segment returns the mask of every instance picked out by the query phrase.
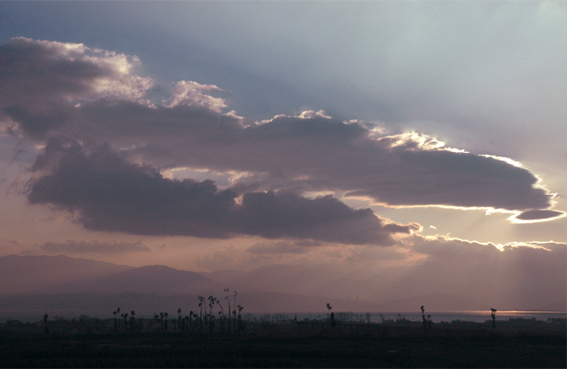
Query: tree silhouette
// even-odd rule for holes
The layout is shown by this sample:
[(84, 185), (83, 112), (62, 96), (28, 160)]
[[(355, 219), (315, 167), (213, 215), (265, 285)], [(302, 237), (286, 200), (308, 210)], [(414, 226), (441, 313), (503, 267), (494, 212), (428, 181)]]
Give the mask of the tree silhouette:
[(493, 308), (490, 308), (491, 312), (492, 325), (492, 329), (495, 330), (496, 326), (496, 314), (497, 310)]
[(127, 328), (127, 323), (128, 313), (126, 312), (121, 315), (123, 319), (124, 323), (124, 332), (126, 332)]
[[(331, 328), (333, 328), (334, 329), (336, 325), (335, 316), (334, 312), (331, 312), (330, 315), (330, 322)], [(332, 305), (331, 307), (330, 303), (327, 303), (327, 308), (329, 311), (332, 310)]]
[(231, 311), (230, 296), (230, 292), (229, 288), (227, 288), (223, 290), (226, 294), (225, 296), (225, 300), (227, 300), (228, 304), (228, 318), (227, 327), (228, 327), (227, 331), (228, 333), (230, 332), (231, 322)]
[(209, 335), (213, 331), (214, 327), (214, 317), (212, 311), (212, 309), (216, 301), (216, 298), (211, 295), (208, 298), (209, 304), (208, 302), (209, 308), (209, 313), (207, 319), (207, 325)]
[(188, 318), (189, 322), (188, 323), (189, 327), (189, 331), (192, 331), (193, 327), (192, 328), (192, 323), (193, 315), (197, 315), (192, 311), (190, 311)]
[(224, 309), (220, 300), (217, 299), (218, 307), (219, 305), (220, 311), (218, 312), (220, 324), (221, 333), (222, 331), (224, 334), (225, 327), (225, 316)]
[(235, 333), (237, 329), (236, 323), (237, 325), (236, 318), (236, 309), (237, 307), (236, 300), (238, 293), (237, 291), (234, 291), (233, 298), (234, 301), (233, 306), (233, 312), (232, 310), (234, 321), (234, 329)]
[(203, 310), (205, 298), (204, 297), (199, 295), (198, 297), (199, 303), (200, 312), (199, 323), (199, 329), (202, 334), (203, 322)]
[(133, 309), (130, 313), (130, 329), (133, 333), (135, 326), (135, 312)]
[(238, 310), (237, 325), (237, 331), (240, 332), (244, 332), (244, 323), (242, 319), (241, 312), (244, 308), (241, 305), (237, 305)]
[(48, 314), (46, 314), (48, 313), (44, 314), (43, 318), (44, 326), (44, 332), (47, 336), (49, 333), (49, 329), (47, 325), (48, 318)]
[(118, 332), (118, 326), (117, 315), (120, 309), (119, 307), (118, 309), (113, 311), (114, 319), (114, 328), (115, 332)]

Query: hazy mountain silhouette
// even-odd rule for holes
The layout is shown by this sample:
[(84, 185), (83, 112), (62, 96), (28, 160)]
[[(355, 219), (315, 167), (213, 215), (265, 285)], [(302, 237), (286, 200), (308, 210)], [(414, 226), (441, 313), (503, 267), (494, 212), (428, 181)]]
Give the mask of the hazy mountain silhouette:
[[(65, 256), (10, 256), (0, 257), (0, 294), (65, 294), (70, 297), (79, 294), (113, 295), (114, 297), (100, 297), (104, 305), (118, 303), (120, 296), (130, 296), (127, 300), (150, 309), (159, 305), (165, 295), (183, 295), (182, 300), (186, 302), (196, 300), (196, 295), (212, 295), (224, 301), (224, 288), (239, 291), (238, 300), (249, 312), (300, 312), (324, 310), (328, 301), (338, 311), (416, 311), (423, 304), (428, 311), (481, 310), (494, 305), (476, 297), (466, 298), (459, 296), (459, 292), (435, 293), (434, 287), (422, 288), (423, 284), (402, 278), (396, 269), (388, 269), (364, 278), (357, 278), (345, 272), (340, 272), (324, 267), (269, 265), (250, 271), (227, 270), (210, 273), (198, 273), (157, 265), (137, 268), (85, 259), (77, 259)], [(27, 306), (22, 297), (7, 296), (6, 305), (0, 308), (5, 309), (12, 305)], [(542, 306), (540, 310), (565, 310), (565, 300)], [(501, 304), (498, 309), (526, 309), (521, 303), (508, 307)], [(35, 297), (27, 303), (36, 306), (41, 305)], [(40, 299), (49, 305), (51, 300), (45, 297)], [(52, 295), (53, 302), (60, 298)]]
[(269, 292), (321, 296), (325, 296), (329, 298), (346, 299), (359, 297), (366, 298), (372, 294), (375, 283), (350, 277), (347, 273), (321, 267), (312, 267), (272, 264), (246, 272), (228, 271), (220, 271), (202, 274), (233, 289), (241, 289), (250, 292)]
[(0, 257), (0, 293), (4, 294), (11, 293), (45, 293), (55, 286), (73, 281), (78, 281), (116, 274), (122, 272), (132, 269), (134, 267), (84, 259), (79, 259), (68, 257), (63, 255), (53, 256), (27, 256), (9, 255)]
[(80, 292), (103, 293), (138, 293), (161, 294), (194, 293), (201, 293), (205, 291), (215, 290), (222, 291), (222, 286), (216, 282), (197, 273), (180, 270), (161, 265), (154, 265), (136, 268), (119, 273), (92, 279), (75, 282), (60, 286), (55, 289), (59, 292)]

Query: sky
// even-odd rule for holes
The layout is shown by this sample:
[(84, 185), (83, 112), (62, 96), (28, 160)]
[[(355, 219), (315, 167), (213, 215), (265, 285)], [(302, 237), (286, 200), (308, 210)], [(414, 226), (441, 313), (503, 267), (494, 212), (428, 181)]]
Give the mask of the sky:
[(438, 290), (466, 294), (467, 283), (489, 270), (509, 289), (543, 301), (565, 299), (567, 159), (567, 11), (565, 1), (410, 2), (402, 1), (303, 1), (247, 2), (1, 2), (0, 12), (0, 255), (62, 254), (136, 266), (160, 264), (191, 271), (250, 270), (272, 264), (324, 267), (358, 276), (387, 275), (390, 270), (437, 284)]

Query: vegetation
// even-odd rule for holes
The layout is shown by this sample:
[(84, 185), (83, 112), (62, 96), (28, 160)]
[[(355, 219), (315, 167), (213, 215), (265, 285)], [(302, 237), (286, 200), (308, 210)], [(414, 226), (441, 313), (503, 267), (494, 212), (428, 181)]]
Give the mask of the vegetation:
[[(422, 321), (407, 320), (400, 315), (395, 320), (382, 317), (380, 322), (371, 322), (370, 315), (345, 312), (331, 312), (331, 305), (327, 304), (328, 315), (315, 319), (291, 317), (285, 314), (242, 315), (244, 308), (236, 302), (237, 293), (226, 290), (224, 302), (212, 296), (198, 298), (200, 313), (191, 311), (183, 318), (181, 308), (177, 309), (177, 317), (170, 318), (167, 312), (154, 313), (153, 318), (136, 317), (134, 309), (127, 313), (117, 307), (107, 319), (98, 319), (85, 316), (69, 320), (62, 317), (49, 318), (46, 313), (38, 323), (27, 324), (17, 321), (9, 321), (0, 326), (0, 367), (298, 367), (564, 367), (566, 360), (566, 319), (560, 319), (516, 319), (500, 320), (496, 330), (493, 308), (491, 319), (484, 322), (459, 321), (431, 323), (431, 315), (425, 315), (425, 307), (421, 307)], [(168, 321), (174, 328), (168, 330)]]

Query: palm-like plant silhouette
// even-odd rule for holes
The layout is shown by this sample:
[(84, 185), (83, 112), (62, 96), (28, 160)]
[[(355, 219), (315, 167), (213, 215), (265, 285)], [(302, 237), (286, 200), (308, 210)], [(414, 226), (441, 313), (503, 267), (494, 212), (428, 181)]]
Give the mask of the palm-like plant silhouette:
[(233, 296), (233, 309), (232, 313), (233, 313), (234, 326), (234, 330), (235, 332), (237, 328), (236, 325), (236, 306), (237, 308), (236, 300), (238, 293), (237, 291), (234, 291)]
[(118, 332), (118, 325), (117, 314), (119, 313), (120, 309), (121, 308), (117, 308), (117, 309), (113, 311), (114, 319), (114, 328), (115, 332)]
[(228, 302), (228, 317), (227, 328), (228, 326), (227, 332), (230, 332), (231, 322), (231, 312), (230, 295), (230, 291), (227, 287), (224, 291), (226, 293), (225, 298)]
[(204, 297), (199, 295), (198, 297), (199, 303), (198, 305), (200, 309), (199, 325), (199, 329), (202, 334), (203, 326), (203, 310), (205, 299)]
[(207, 319), (207, 324), (208, 332), (210, 335), (214, 329), (214, 317), (212, 311), (212, 309), (217, 299), (211, 295), (211, 296), (208, 297), (209, 313)]
[(216, 300), (220, 309), (220, 310), (218, 313), (219, 317), (220, 325), (221, 332), (224, 332), (225, 326), (225, 318), (224, 309), (220, 300), (216, 299), (218, 300)]
[(130, 313), (130, 330), (133, 331), (134, 331), (135, 325), (135, 312), (133, 309)]
[(244, 330), (244, 323), (242, 319), (241, 312), (244, 308), (241, 305), (237, 305), (238, 313), (237, 321), (238, 325), (237, 330), (239, 332), (243, 332)]
[(47, 325), (48, 318), (48, 314), (46, 314), (48, 313), (44, 314), (43, 318), (44, 326), (44, 332), (47, 336), (49, 333), (49, 329)]
[(128, 313), (126, 312), (121, 315), (122, 319), (123, 317), (124, 325), (124, 331), (125, 333), (127, 329), (127, 325)]
[[(334, 312), (331, 312), (330, 315), (330, 324), (332, 328), (335, 328), (336, 325), (335, 316)], [(331, 307), (330, 303), (327, 303), (327, 308), (330, 312), (332, 309), (332, 305)]]

